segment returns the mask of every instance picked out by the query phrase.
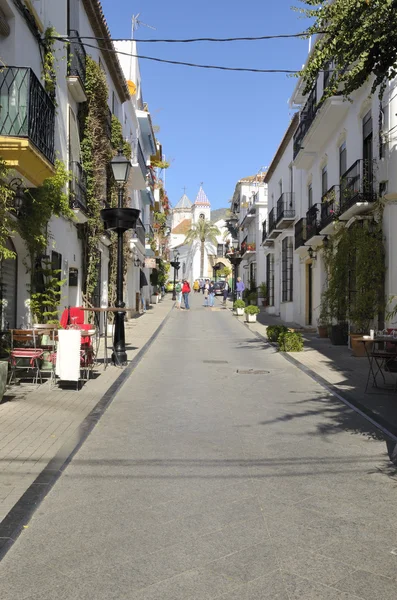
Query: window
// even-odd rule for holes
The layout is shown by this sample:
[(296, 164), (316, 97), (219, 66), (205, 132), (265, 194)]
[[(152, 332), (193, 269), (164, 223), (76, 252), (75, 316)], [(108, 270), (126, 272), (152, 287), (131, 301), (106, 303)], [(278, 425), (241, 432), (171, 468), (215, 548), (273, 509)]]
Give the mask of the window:
[(327, 165), (322, 168), (321, 178), (322, 192), (322, 196), (327, 192), (328, 188), (328, 182)]
[(385, 112), (381, 102), (380, 104), (379, 111), (379, 157), (380, 159), (384, 158), (385, 154), (385, 145), (386, 147), (384, 134), (385, 118)]
[(268, 298), (267, 298), (269, 306), (274, 306), (274, 254), (268, 254), (266, 257), (266, 274), (267, 292)]
[(199, 216), (200, 219), (205, 220), (205, 216), (202, 212)]
[(293, 246), (292, 237), (282, 239), (282, 302), (288, 302), (292, 301), (293, 297)]
[(250, 264), (250, 276), (249, 274), (250, 280), (250, 288), (257, 287), (257, 276), (256, 278), (257, 272), (257, 268), (256, 262), (254, 262)]
[(311, 208), (313, 204), (313, 195), (312, 184), (309, 184), (307, 189), (308, 203), (308, 208)]
[(330, 80), (332, 65), (332, 61), (327, 61), (324, 66), (323, 81), (323, 90), (325, 91), (328, 86), (329, 80)]
[(282, 180), (280, 180), (278, 184), (279, 188), (279, 198), (282, 195), (283, 191)]
[(79, 31), (79, 12), (80, 14), (79, 6), (80, 0), (68, 0), (67, 4), (68, 8), (67, 15), (68, 13), (68, 30), (70, 34), (71, 31)]
[(116, 95), (114, 91), (112, 93), (112, 114), (116, 116), (117, 117), (119, 117), (119, 103)]
[(289, 178), (290, 188), (290, 192), (293, 193), (294, 189), (293, 173), (293, 169), (292, 165), (289, 165)]
[(62, 278), (62, 255), (56, 251), (52, 251), (51, 258), (51, 268), (55, 271), (59, 271), (54, 274), (54, 275), (58, 280), (59, 282)]
[(224, 245), (222, 244), (218, 244), (217, 247), (217, 257), (224, 257)]
[(340, 178), (342, 177), (347, 170), (347, 156), (346, 143), (344, 142), (339, 148), (339, 174)]

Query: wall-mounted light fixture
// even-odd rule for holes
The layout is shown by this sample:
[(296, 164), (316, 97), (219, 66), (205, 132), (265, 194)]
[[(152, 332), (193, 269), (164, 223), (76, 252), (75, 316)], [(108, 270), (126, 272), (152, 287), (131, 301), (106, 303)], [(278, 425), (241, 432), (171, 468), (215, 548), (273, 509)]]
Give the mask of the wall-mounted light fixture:
[(23, 181), (19, 178), (13, 178), (9, 183), (9, 187), (15, 192), (14, 199), (14, 207), (16, 215), (19, 216), (21, 212), (24, 203), (25, 197), (24, 191), (22, 187)]
[(313, 247), (309, 247), (308, 252), (309, 258), (312, 260), (316, 260), (317, 256), (315, 251), (311, 248)]

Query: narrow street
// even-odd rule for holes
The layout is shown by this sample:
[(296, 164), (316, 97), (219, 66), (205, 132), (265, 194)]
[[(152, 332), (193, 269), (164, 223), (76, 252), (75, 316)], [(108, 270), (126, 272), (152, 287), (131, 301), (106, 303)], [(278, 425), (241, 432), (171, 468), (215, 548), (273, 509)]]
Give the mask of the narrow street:
[(380, 433), (252, 333), (217, 302), (214, 310), (202, 308), (202, 295), (191, 295), (192, 310), (173, 311), (165, 327), (17, 540), (0, 564), (0, 600), (205, 600), (215, 598), (222, 600), (395, 600), (397, 586), (397, 520), (395, 504), (396, 483), (390, 471), (385, 442)]

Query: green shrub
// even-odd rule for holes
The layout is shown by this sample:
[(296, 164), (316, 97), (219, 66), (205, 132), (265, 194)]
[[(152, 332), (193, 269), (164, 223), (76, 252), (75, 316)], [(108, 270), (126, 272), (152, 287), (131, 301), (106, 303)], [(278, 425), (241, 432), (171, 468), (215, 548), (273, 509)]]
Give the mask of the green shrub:
[(269, 341), (272, 342), (277, 342), (280, 334), (289, 332), (289, 330), (286, 326), (282, 325), (277, 325), (273, 326), (269, 326), (267, 329), (267, 336)]
[(255, 305), (257, 302), (257, 293), (255, 292), (250, 292), (247, 298), (248, 302), (253, 305)]
[(250, 314), (255, 315), (253, 314), (258, 314), (260, 311), (258, 307), (253, 305), (249, 305), (251, 306), (247, 306), (244, 310), (246, 314)]
[(240, 299), (239, 299), (235, 301), (233, 307), (234, 309), (241, 308), (245, 308), (245, 306), (246, 306), (244, 301)]
[(285, 352), (299, 352), (303, 351), (303, 339), (301, 333), (293, 332), (288, 331), (280, 334), (278, 338), (279, 350)]

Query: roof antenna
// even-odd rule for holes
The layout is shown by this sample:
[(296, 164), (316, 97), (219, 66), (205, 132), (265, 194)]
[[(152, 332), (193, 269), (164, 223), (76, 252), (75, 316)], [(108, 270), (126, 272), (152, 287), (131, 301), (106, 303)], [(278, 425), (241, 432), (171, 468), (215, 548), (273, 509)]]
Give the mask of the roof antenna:
[(144, 26), (149, 28), (153, 30), (156, 30), (156, 28), (150, 25), (146, 24), (139, 20), (140, 14), (139, 12), (137, 15), (133, 15), (132, 18), (132, 39), (134, 39), (134, 33), (140, 26)]

